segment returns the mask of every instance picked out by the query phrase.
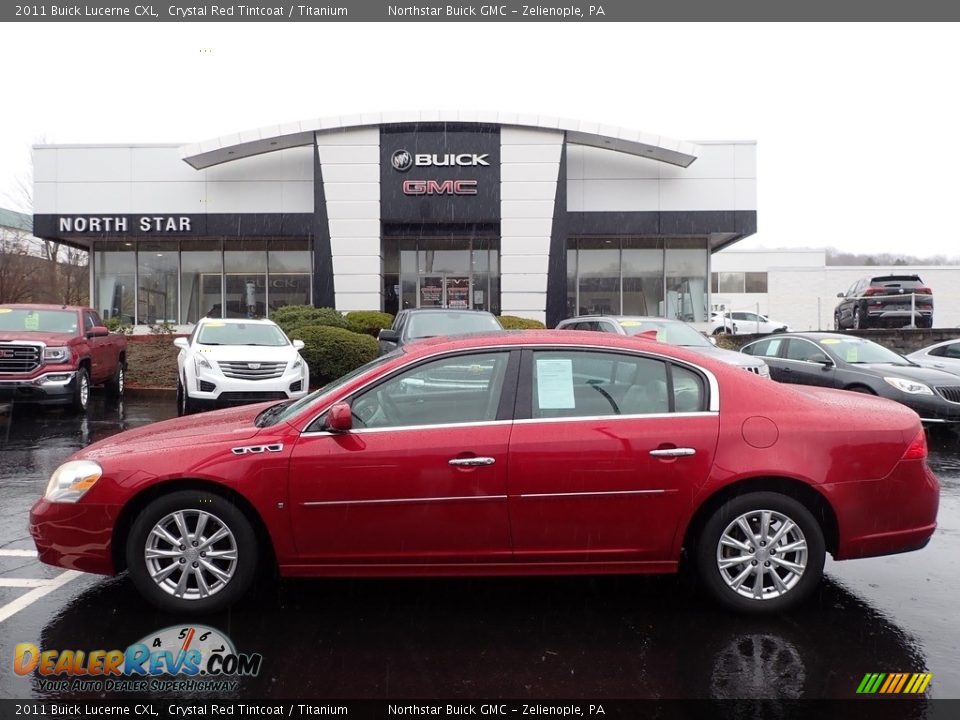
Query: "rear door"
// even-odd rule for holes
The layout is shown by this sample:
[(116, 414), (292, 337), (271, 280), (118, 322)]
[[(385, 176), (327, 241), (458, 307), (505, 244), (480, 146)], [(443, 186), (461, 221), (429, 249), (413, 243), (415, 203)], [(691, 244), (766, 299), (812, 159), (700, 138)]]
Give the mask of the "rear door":
[(789, 382), (788, 378), (790, 374), (787, 363), (780, 356), (786, 344), (785, 338), (778, 336), (752, 343), (742, 348), (742, 353), (762, 358), (768, 365), (772, 379), (782, 382)]
[(518, 562), (649, 561), (672, 562), (670, 551), (678, 523), (695, 489), (705, 481), (713, 462), (719, 427), (719, 414), (709, 409), (714, 401), (708, 377), (697, 370), (653, 356), (600, 350), (561, 348), (525, 351), (518, 394), (518, 417), (510, 440), (509, 503), (515, 557)]

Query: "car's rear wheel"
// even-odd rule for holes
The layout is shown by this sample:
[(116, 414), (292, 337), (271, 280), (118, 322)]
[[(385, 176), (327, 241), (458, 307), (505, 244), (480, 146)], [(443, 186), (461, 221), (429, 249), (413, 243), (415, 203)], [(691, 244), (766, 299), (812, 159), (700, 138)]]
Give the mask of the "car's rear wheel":
[(853, 329), (866, 329), (868, 326), (867, 320), (863, 317), (859, 308), (855, 308), (853, 316)]
[(119, 398), (123, 395), (125, 384), (125, 370), (124, 363), (121, 359), (118, 364), (113, 378), (105, 384), (105, 388), (109, 396), (113, 398)]
[(226, 498), (212, 492), (187, 490), (174, 492), (156, 499), (140, 512), (133, 524), (126, 545), (126, 557), (130, 576), (139, 591), (153, 604), (165, 611), (203, 613), (220, 610), (236, 602), (248, 589), (256, 573), (258, 558), (256, 538), (250, 522), (239, 508)]
[(728, 608), (751, 613), (779, 612), (795, 606), (809, 596), (821, 579), (825, 557), (825, 547), (823, 533), (815, 518), (805, 506), (793, 498), (775, 492), (755, 492), (733, 498), (717, 509), (704, 526), (697, 549), (697, 564), (700, 577), (713, 597)]

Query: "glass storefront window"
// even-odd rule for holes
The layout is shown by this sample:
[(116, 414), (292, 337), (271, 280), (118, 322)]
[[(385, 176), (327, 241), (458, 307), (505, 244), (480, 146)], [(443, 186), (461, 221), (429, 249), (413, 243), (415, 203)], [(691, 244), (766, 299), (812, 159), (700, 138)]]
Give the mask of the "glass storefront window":
[(224, 290), (223, 313), (225, 317), (243, 318), (266, 317), (267, 262), (266, 241), (262, 239), (227, 239), (224, 243)]
[(179, 249), (177, 241), (149, 241), (137, 243), (138, 266), (137, 319), (139, 324), (177, 324)]
[(679, 319), (689, 322), (704, 322), (708, 318), (706, 285), (708, 254), (705, 241), (694, 238), (667, 239), (665, 255), (665, 311), (662, 316)]
[(620, 314), (620, 254), (619, 241), (612, 239), (581, 239), (578, 259), (579, 281), (579, 303), (577, 315), (597, 314)]
[(663, 273), (664, 253), (660, 239), (638, 239), (624, 238), (621, 258), (622, 274), (622, 313), (626, 315), (659, 316), (663, 298)]
[(194, 323), (204, 316), (220, 317), (222, 310), (222, 257), (220, 240), (201, 239), (181, 242), (181, 323)]
[(312, 262), (312, 254), (309, 248), (309, 242), (305, 240), (273, 240), (268, 243), (268, 271), (269, 275), (268, 300), (270, 312), (286, 305), (307, 305), (311, 304)]
[(119, 318), (123, 324), (133, 325), (135, 321), (136, 258), (132, 241), (118, 244), (97, 243), (94, 247), (94, 258), (93, 263), (95, 278), (94, 287), (95, 297), (94, 306), (103, 319)]

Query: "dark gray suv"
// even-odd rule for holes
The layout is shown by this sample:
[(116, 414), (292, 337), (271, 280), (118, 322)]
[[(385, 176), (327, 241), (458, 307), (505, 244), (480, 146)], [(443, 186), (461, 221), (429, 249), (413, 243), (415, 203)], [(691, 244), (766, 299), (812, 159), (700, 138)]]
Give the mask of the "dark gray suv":
[(459, 335), (488, 332), (501, 332), (503, 328), (495, 316), (489, 312), (469, 310), (457, 310), (437, 308), (422, 308), (418, 309), (405, 309), (398, 312), (390, 329), (383, 329), (378, 333), (379, 355), (384, 355), (411, 341), (430, 337)]

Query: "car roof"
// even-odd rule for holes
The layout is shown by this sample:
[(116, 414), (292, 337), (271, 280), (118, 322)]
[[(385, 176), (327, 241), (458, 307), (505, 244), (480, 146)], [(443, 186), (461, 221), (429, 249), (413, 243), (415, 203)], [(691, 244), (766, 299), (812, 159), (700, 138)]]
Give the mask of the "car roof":
[(199, 320), (197, 324), (215, 323), (220, 324), (249, 324), (276, 325), (274, 321), (263, 318), (252, 319), (240, 318), (226, 318), (204, 317)]
[(564, 319), (562, 322), (585, 321), (600, 320), (600, 319), (616, 321), (616, 322), (629, 321), (654, 322), (664, 322), (671, 323), (688, 324), (681, 320), (656, 316), (640, 316), (618, 315), (584, 315)]
[(408, 315), (417, 314), (481, 314), (494, 316), (492, 312), (471, 309), (441, 308), (410, 308), (400, 311)]
[(2, 303), (0, 307), (13, 309), (36, 310), (61, 310), (66, 311), (91, 310), (93, 309), (83, 306), (62, 305), (54, 304), (24, 303)]

